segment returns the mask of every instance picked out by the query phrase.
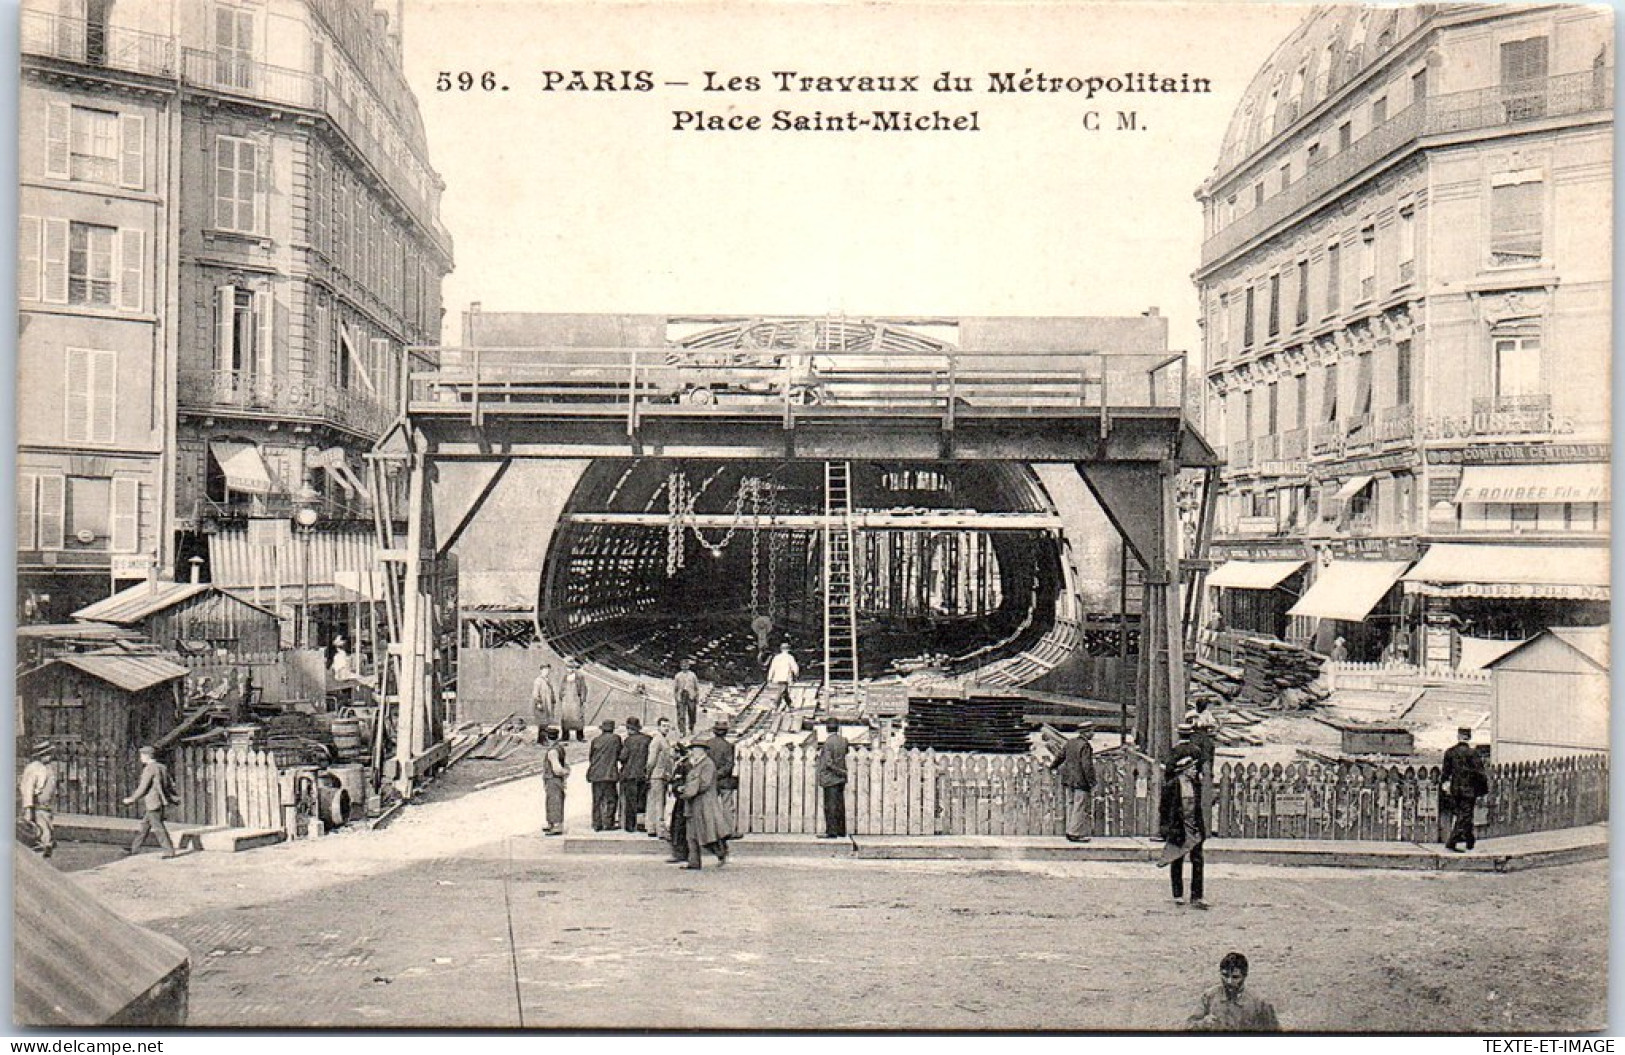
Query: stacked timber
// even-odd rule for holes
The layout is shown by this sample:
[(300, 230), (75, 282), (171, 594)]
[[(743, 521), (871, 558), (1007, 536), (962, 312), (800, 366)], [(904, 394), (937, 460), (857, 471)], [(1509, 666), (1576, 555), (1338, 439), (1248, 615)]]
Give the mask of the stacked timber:
[(1238, 657), (1242, 662), (1242, 686), (1235, 700), (1246, 705), (1271, 708), (1287, 705), (1296, 709), (1319, 701), (1320, 695), (1308, 690), (1320, 675), (1323, 658), (1308, 650), (1271, 639), (1253, 637), (1244, 639), (1238, 646)]
[(1024, 715), (1030, 706), (1025, 698), (1017, 694), (934, 683), (911, 689), (905, 737), (905, 747), (943, 751), (1011, 754), (1025, 753), (1031, 748)]
[(1189, 668), (1188, 701), (1193, 706), (1199, 702), (1205, 703), (1211, 710), (1234, 700), (1242, 694), (1244, 672), (1242, 668), (1228, 667), (1198, 659), (1193, 662)]

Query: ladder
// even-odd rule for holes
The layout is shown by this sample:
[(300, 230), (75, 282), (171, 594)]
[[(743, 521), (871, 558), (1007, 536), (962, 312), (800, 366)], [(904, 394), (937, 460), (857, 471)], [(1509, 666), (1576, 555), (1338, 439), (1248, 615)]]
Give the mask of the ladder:
[(852, 520), (851, 472), (849, 461), (825, 462), (825, 493), (827, 522), (824, 528), (823, 563), (824, 599), (824, 686), (826, 702), (832, 705), (838, 698), (855, 704), (858, 693), (858, 670), (855, 565), (855, 532)]

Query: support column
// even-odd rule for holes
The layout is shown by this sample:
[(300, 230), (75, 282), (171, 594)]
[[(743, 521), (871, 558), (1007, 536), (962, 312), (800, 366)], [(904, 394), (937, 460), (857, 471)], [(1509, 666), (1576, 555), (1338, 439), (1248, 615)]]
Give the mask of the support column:
[(423, 590), (425, 519), (432, 514), (425, 502), (426, 457), (420, 437), (414, 437), (410, 466), (407, 534), (401, 627), (403, 639), (395, 645), (399, 650), (399, 701), (396, 743), (396, 785), (403, 797), (409, 797), (413, 790), (415, 760), (425, 747), (430, 689), (428, 685), (427, 651), (432, 645), (427, 630), (429, 604)]

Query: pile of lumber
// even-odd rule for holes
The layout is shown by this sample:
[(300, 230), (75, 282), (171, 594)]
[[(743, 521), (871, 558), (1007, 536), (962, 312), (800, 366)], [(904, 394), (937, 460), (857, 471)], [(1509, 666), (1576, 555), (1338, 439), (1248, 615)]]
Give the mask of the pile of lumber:
[(1031, 748), (1024, 716), (1030, 704), (1023, 696), (984, 690), (957, 690), (937, 682), (918, 695), (911, 690), (905, 734), (905, 747), (944, 751), (1012, 754), (1025, 753)]
[(1192, 706), (1201, 701), (1210, 709), (1214, 709), (1235, 699), (1241, 694), (1243, 686), (1243, 670), (1197, 659), (1193, 662), (1188, 671), (1188, 682), (1187, 699)]
[(1251, 637), (1239, 642), (1238, 657), (1242, 660), (1243, 682), (1239, 700), (1257, 706), (1277, 706), (1287, 690), (1303, 690), (1319, 677), (1324, 658), (1303, 648), (1266, 638)]

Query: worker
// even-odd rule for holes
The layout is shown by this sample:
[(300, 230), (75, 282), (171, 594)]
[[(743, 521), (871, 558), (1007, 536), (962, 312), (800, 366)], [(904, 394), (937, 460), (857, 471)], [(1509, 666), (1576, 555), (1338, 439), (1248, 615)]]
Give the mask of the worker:
[[(1452, 852), (1471, 851), (1476, 845), (1474, 817), (1478, 798), (1488, 793), (1489, 782), (1480, 754), (1471, 742), (1473, 730), (1469, 727), (1460, 727), (1457, 732), (1458, 742), (1445, 752), (1441, 777), (1440, 794), (1444, 807), (1454, 814), (1454, 824), (1445, 845)], [(1465, 841), (1465, 851), (1460, 845)]]
[(51, 857), (55, 849), (54, 826), (54, 798), (58, 779), (54, 743), (42, 740), (34, 745), (29, 763), (25, 767), (19, 779), (19, 804), (25, 821), (32, 825), (37, 837), (34, 848), (45, 858)]
[(1090, 741), (1094, 731), (1093, 723), (1084, 722), (1078, 728), (1077, 732), (1051, 761), (1050, 769), (1058, 769), (1066, 803), (1065, 836), (1071, 842), (1089, 842), (1092, 817), (1092, 793), (1096, 780), (1093, 751)]
[(561, 738), (567, 740), (573, 731), (578, 741), (585, 741), (585, 711), (587, 695), (585, 676), (578, 663), (572, 660), (567, 662), (560, 695), (560, 718)]
[(142, 768), (135, 790), (121, 801), (126, 805), (141, 804), (143, 811), (143, 818), (134, 840), (124, 853), (131, 856), (141, 849), (149, 833), (155, 832), (166, 852), (163, 856), (167, 859), (180, 856), (165, 823), (165, 810), (173, 801), (169, 790), (170, 780), (167, 767), (157, 760), (155, 747), (144, 745), (138, 750)]
[(826, 726), (828, 734), (817, 755), (815, 780), (821, 792), (825, 822), (825, 831), (820, 838), (843, 838), (848, 836), (844, 795), (848, 777), (846, 757), (848, 745), (841, 733), (838, 721), (829, 719)]
[(704, 743), (716, 769), (715, 778), (720, 811), (725, 822), (719, 837), (725, 839), (738, 837), (737, 814), (739, 781), (735, 771), (736, 763), (736, 748), (725, 737), (729, 727), (727, 721), (717, 721), (714, 725), (712, 738)]
[(789, 699), (791, 686), (799, 675), (799, 666), (792, 653), (790, 643), (786, 641), (781, 644), (778, 653), (773, 656), (768, 666), (766, 678), (769, 690), (768, 694), (773, 706), (781, 705)]
[(594, 832), (614, 829), (617, 824), (621, 739), (615, 732), (615, 721), (606, 719), (601, 724), (601, 733), (590, 743), (587, 778), (592, 790), (592, 824)]
[(697, 722), (697, 712), (700, 688), (698, 677), (694, 674), (692, 661), (686, 659), (681, 662), (681, 669), (674, 679), (673, 686), (677, 712), (678, 731), (680, 736), (689, 737), (694, 733)]
[(624, 831), (631, 833), (643, 827), (638, 818), (645, 808), (648, 791), (648, 763), (651, 738), (641, 730), (641, 718), (634, 715), (626, 718), (627, 734), (620, 746), (619, 763), (619, 793)]
[(545, 745), (549, 742), (548, 729), (558, 723), (558, 694), (552, 682), (552, 665), (543, 661), (532, 687), (532, 702), (533, 714), (537, 727), (537, 743)]
[(546, 825), (541, 833), (545, 836), (559, 836), (564, 834), (564, 815), (566, 788), (569, 770), (564, 743), (558, 729), (543, 726), (538, 733), (539, 741), (545, 749), (543, 776)]
[(645, 828), (649, 836), (665, 839), (669, 834), (666, 812), (669, 785), (672, 777), (673, 763), (673, 749), (670, 738), (672, 722), (669, 718), (663, 716), (656, 720), (655, 731), (651, 734), (648, 755), (648, 787), (645, 805)]
[(373, 688), (375, 683), (373, 679), (362, 676), (352, 663), (349, 640), (343, 632), (334, 636), (329, 646), (327, 668), (336, 691), (329, 694), (335, 709), (341, 709), (354, 701), (356, 687)]

